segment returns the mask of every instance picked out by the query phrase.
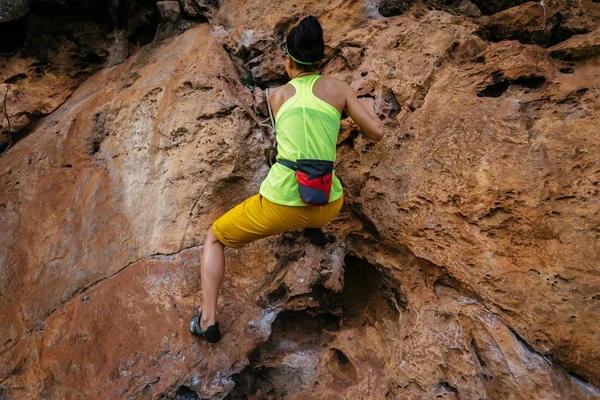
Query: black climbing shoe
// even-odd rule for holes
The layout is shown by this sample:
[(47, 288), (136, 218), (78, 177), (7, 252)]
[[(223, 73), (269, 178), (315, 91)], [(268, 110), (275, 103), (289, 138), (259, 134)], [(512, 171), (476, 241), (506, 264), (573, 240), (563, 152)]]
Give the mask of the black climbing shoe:
[(205, 338), (208, 342), (213, 343), (218, 343), (221, 339), (221, 334), (219, 328), (219, 323), (217, 322), (213, 325), (209, 326), (206, 330), (202, 330), (200, 325), (201, 311), (199, 315), (193, 317), (190, 322), (189, 329), (191, 333), (195, 336), (201, 337)]
[(312, 243), (319, 246), (323, 246), (329, 243), (332, 243), (336, 240), (332, 236), (323, 232), (321, 228), (308, 228), (304, 228), (303, 235)]

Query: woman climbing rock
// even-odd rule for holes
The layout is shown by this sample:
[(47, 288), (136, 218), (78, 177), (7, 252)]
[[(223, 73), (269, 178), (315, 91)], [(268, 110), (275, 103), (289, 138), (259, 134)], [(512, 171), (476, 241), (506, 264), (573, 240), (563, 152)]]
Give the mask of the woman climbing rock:
[(373, 99), (358, 99), (348, 84), (340, 80), (317, 74), (317, 68), (324, 55), (324, 44), (322, 27), (315, 17), (309, 16), (291, 29), (287, 37), (283, 57), (290, 82), (274, 91), (268, 101), (275, 117), (278, 156), (267, 177), (262, 183), (258, 194), (249, 198), (229, 211), (217, 220), (208, 231), (201, 261), (202, 303), (200, 315), (193, 317), (190, 323), (190, 330), (194, 335), (202, 337), (213, 343), (218, 342), (221, 338), (216, 312), (219, 293), (225, 271), (224, 247), (240, 248), (252, 241), (299, 228), (319, 228), (337, 215), (343, 204), (343, 189), (332, 168), (336, 157), (336, 146), (341, 114), (344, 109), (370, 139), (377, 141), (383, 138), (383, 126), (373, 109)]

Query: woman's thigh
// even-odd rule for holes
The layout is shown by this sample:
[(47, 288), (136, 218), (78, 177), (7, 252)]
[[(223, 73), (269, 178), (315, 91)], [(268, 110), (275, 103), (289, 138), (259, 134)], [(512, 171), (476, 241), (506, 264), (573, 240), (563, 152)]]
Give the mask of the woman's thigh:
[(338, 214), (343, 204), (343, 196), (336, 200), (323, 207), (309, 207), (308, 212), (308, 219), (305, 226), (312, 228), (317, 228), (323, 226)]
[(262, 195), (258, 194), (239, 204), (221, 217), (213, 224), (212, 228), (219, 241), (228, 247), (239, 248), (255, 240), (302, 227), (308, 224), (307, 207), (294, 207), (278, 205), (267, 200)]

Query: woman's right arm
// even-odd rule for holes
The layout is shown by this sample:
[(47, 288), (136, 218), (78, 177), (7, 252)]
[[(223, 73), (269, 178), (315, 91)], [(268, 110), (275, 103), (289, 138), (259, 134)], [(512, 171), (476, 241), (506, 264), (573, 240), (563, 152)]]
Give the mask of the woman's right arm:
[(344, 94), (346, 98), (346, 104), (345, 109), (347, 113), (352, 119), (363, 131), (369, 138), (375, 141), (379, 141), (384, 137), (383, 123), (375, 113), (373, 106), (373, 99), (367, 98), (358, 99), (350, 86), (343, 82), (344, 88)]

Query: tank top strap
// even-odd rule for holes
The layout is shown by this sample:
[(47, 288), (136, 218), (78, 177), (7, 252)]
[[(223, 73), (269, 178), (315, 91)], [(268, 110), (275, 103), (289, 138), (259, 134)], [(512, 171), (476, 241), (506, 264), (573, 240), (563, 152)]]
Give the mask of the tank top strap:
[(307, 77), (307, 80), (306, 85), (307, 89), (310, 89), (310, 94), (314, 94), (312, 90), (316, 82), (321, 76), (322, 75), (318, 75), (314, 74), (316, 75), (311, 75)]
[(296, 90), (297, 94), (299, 98), (314, 97), (313, 90), (314, 85), (321, 76), (316, 74), (314, 75), (309, 75), (294, 79), (289, 82)]

